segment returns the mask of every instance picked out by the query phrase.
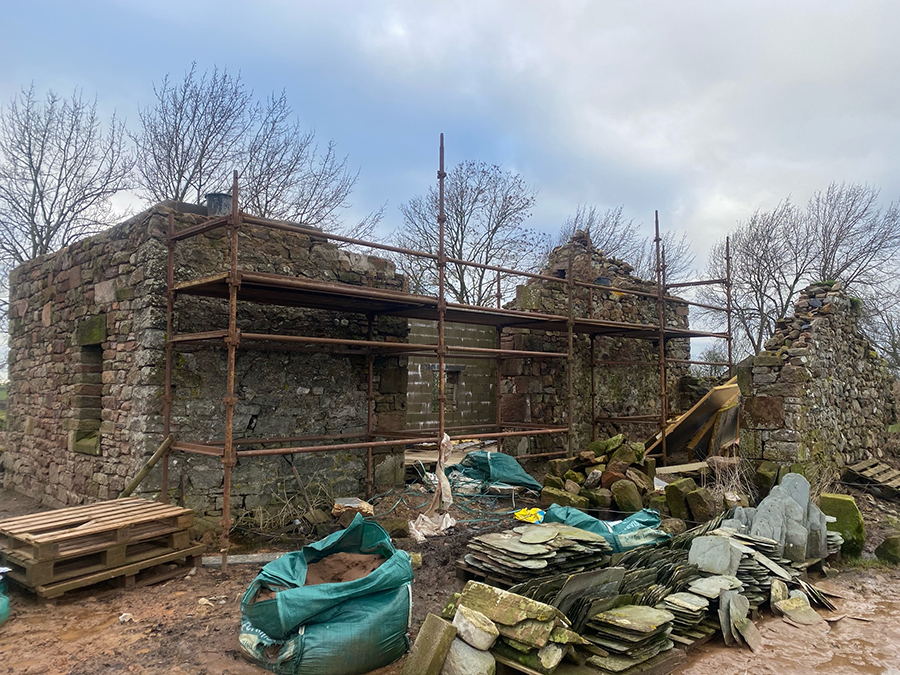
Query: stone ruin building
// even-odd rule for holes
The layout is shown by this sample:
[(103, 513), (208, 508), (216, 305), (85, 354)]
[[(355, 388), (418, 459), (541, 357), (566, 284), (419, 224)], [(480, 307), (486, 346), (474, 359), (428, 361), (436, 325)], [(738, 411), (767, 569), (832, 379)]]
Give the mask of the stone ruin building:
[[(171, 213), (177, 229), (202, 227), (209, 220), (204, 208), (164, 202), (104, 232), (18, 267), (11, 276), (10, 317), (10, 385), (7, 450), (3, 455), (5, 485), (56, 507), (115, 497), (163, 440), (167, 283), (167, 222)], [(357, 352), (325, 352), (242, 342), (235, 363), (234, 437), (240, 439), (365, 433), (369, 404), (373, 409), (374, 432), (389, 434), (413, 427), (428, 428), (433, 371), (424, 372), (413, 357), (379, 354), (373, 359), (372, 392), (367, 392), (367, 360)], [(654, 427), (613, 418), (660, 414), (657, 342), (646, 340), (575, 335), (572, 393), (574, 446), (619, 429), (639, 437), (652, 432)], [(569, 417), (565, 360), (529, 358), (480, 361), (477, 366), (448, 358), (445, 379), (456, 373), (458, 419), (478, 423), (495, 417), (499, 382), (499, 410), (505, 423), (565, 424)], [(227, 311), (219, 298), (179, 297), (174, 315), (174, 334), (209, 332), (210, 340), (181, 345), (175, 350), (172, 370), (171, 433), (184, 441), (211, 442), (222, 438), (226, 349), (210, 343), (227, 327)], [(573, 294), (575, 312), (613, 321), (652, 325), (656, 320), (655, 284), (634, 278), (625, 262), (608, 259), (582, 236), (553, 252), (543, 273), (560, 281), (533, 279), (519, 288), (512, 309), (561, 312), (569, 290), (563, 269), (575, 280), (646, 291), (646, 296), (578, 286)], [(407, 290), (391, 261), (342, 249), (320, 237), (244, 225), (241, 230), (240, 264), (257, 271), (382, 289)], [(365, 489), (366, 452), (352, 451), (243, 458), (234, 466), (231, 495), (233, 513), (271, 507), (297, 491), (294, 470), (304, 482), (326, 487), (333, 496), (362, 495)], [(387, 316), (374, 317), (371, 335), (363, 314), (241, 302), (236, 317), (243, 333), (275, 333), (407, 343), (411, 329), (427, 337), (428, 323)], [(172, 452), (170, 494), (201, 514), (221, 516), (223, 499), (220, 458)], [(220, 272), (230, 249), (226, 230), (208, 230), (175, 250), (173, 282)], [(565, 333), (523, 329), (480, 329), (447, 333), (462, 344), (499, 344), (504, 348), (565, 352)], [(404, 481), (403, 446), (373, 451), (373, 480), (377, 487)], [(507, 438), (503, 449), (514, 454), (566, 451), (565, 435)], [(687, 328), (687, 307), (669, 302), (667, 323)], [(688, 366), (673, 363), (667, 377), (675, 408), (679, 382)], [(668, 340), (670, 358), (689, 358), (688, 339)], [(159, 466), (140, 486), (149, 497), (160, 491)], [(425, 415), (408, 419), (408, 402)]]
[[(167, 230), (170, 213), (178, 228), (201, 228), (209, 219), (203, 208), (163, 203), (104, 232), (18, 267), (11, 276), (8, 429), (3, 462), (5, 485), (56, 507), (115, 497), (163, 440), (167, 297)], [(858, 308), (837, 284), (817, 284), (803, 291), (793, 317), (781, 320), (765, 351), (737, 367), (742, 394), (741, 456), (755, 463), (836, 467), (879, 452), (897, 415), (889, 370), (858, 330)], [(661, 416), (659, 343), (651, 331), (572, 335), (572, 371), (565, 358), (523, 357), (480, 359), (448, 358), (445, 365), (448, 426), (514, 424), (529, 426), (572, 423), (572, 449), (579, 450), (592, 439), (622, 432), (634, 438), (649, 438)], [(367, 358), (354, 350), (317, 351), (249, 342), (236, 352), (233, 435), (244, 440), (276, 437), (358, 435), (366, 431), (368, 408), (372, 408), (373, 433), (395, 438), (407, 429), (434, 429), (434, 390), (439, 374), (424, 356), (381, 353), (372, 359), (372, 391), (368, 391)], [(573, 315), (651, 329), (657, 321), (656, 283), (637, 279), (626, 263), (607, 257), (579, 234), (553, 251), (540, 275), (519, 286), (507, 309), (562, 315), (571, 296)], [(182, 345), (173, 353), (171, 432), (179, 438), (209, 443), (222, 438), (226, 350), (210, 342), (228, 326), (222, 301), (211, 296), (179, 298), (172, 329), (177, 333), (209, 333), (210, 339)], [(389, 260), (336, 247), (322, 236), (247, 226), (240, 230), (242, 264), (259, 272), (405, 292), (407, 284)], [(241, 458), (234, 468), (231, 494), (234, 513), (270, 508), (296, 493), (295, 469), (301, 481), (325, 487), (334, 497), (365, 494), (366, 451), (348, 451)], [(434, 327), (428, 321), (376, 315), (370, 328), (364, 314), (241, 302), (236, 318), (241, 331), (403, 343), (433, 341)], [(221, 515), (223, 499), (221, 465), (218, 457), (172, 453), (170, 493), (201, 514)], [(455, 344), (560, 354), (568, 352), (566, 330), (449, 324), (447, 339)], [(664, 303), (667, 329), (665, 376), (668, 414), (691, 407), (697, 394), (685, 387), (690, 356), (688, 305), (672, 298)], [(226, 230), (209, 230), (175, 251), (173, 281), (218, 273), (230, 248)], [(377, 487), (404, 481), (404, 447), (387, 445), (373, 452), (372, 480)], [(564, 433), (504, 438), (503, 450), (517, 456), (570, 450)], [(159, 468), (142, 483), (142, 495), (153, 496), (160, 490)]]
[[(167, 266), (166, 230), (170, 212), (180, 228), (206, 222), (205, 208), (164, 203), (104, 232), (17, 268), (11, 275), (9, 376), (10, 386), (5, 485), (55, 507), (115, 497), (163, 439)], [(351, 433), (366, 426), (366, 360), (358, 356), (306, 352), (280, 348), (255, 349), (249, 344), (236, 355), (236, 403), (233, 427), (238, 438)], [(255, 228), (242, 229), (241, 262), (258, 270), (382, 288), (402, 289), (404, 282), (389, 261), (342, 250), (322, 239)], [(177, 349), (173, 369), (172, 432), (183, 439), (212, 440), (223, 435), (224, 349), (200, 344)], [(347, 338), (366, 337), (366, 319), (352, 314), (241, 304), (238, 323), (244, 331), (278, 330), (284, 333)], [(282, 457), (258, 457), (234, 467), (232, 501), (235, 512), (268, 506), (294, 475), (290, 463)], [(183, 482), (186, 504), (200, 513), (220, 515), (222, 506), (222, 473), (217, 457), (173, 454), (174, 483)], [(358, 494), (365, 471), (365, 452), (303, 455), (295, 464), (302, 478), (324, 483), (337, 495)], [(402, 357), (380, 356), (374, 360), (375, 418), (380, 429), (402, 428), (405, 423), (406, 363)], [(218, 272), (229, 250), (225, 230), (213, 230), (176, 249), (175, 279)], [(180, 333), (224, 328), (227, 318), (220, 301), (191, 297), (178, 299), (175, 330)], [(387, 452), (375, 456), (375, 479), (387, 485), (403, 478), (403, 459)], [(374, 340), (405, 341), (407, 322), (379, 317), (374, 322)], [(158, 470), (142, 485), (145, 495), (159, 490)]]
[[(636, 439), (647, 438), (657, 430), (661, 411), (658, 339), (575, 334), (573, 347), (574, 405), (574, 448), (584, 448), (593, 438), (624, 433)], [(561, 278), (558, 283), (532, 279), (517, 288), (513, 308), (549, 313), (565, 307), (568, 289), (565, 279), (642, 292), (646, 295), (635, 295), (599, 288), (574, 287), (573, 292), (573, 310), (576, 315), (635, 325), (654, 325), (658, 323), (657, 283), (640, 279), (632, 275), (633, 268), (624, 261), (606, 257), (603, 252), (593, 247), (585, 233), (576, 233), (568, 243), (553, 250), (541, 274)], [(501, 400), (504, 419), (528, 422), (534, 420), (567, 418), (567, 366), (561, 359), (506, 359), (502, 365), (503, 385)], [(690, 340), (686, 337), (675, 337), (665, 342), (668, 364), (666, 370), (669, 411), (686, 410), (696, 401), (679, 386), (689, 371), (689, 365), (680, 361), (690, 360)], [(564, 334), (510, 329), (503, 334), (503, 346), (531, 351), (567, 351)], [(666, 304), (665, 325), (673, 329), (688, 331), (688, 305), (671, 301)], [(522, 438), (513, 452), (547, 452), (554, 450), (554, 439), (545, 437)], [(639, 423), (625, 418), (649, 417)]]

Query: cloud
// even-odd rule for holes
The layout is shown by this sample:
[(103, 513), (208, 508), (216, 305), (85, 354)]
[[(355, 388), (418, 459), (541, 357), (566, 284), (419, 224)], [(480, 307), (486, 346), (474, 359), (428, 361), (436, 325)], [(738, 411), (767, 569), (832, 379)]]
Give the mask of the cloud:
[[(900, 25), (900, 4), (879, 2), (755, 2), (571, 1), (554, 3), (523, 0), (436, 3), (338, 0), (307, 2), (106, 2), (83, 10), (93, 43), (106, 34), (115, 45), (134, 44), (102, 61), (79, 52), (77, 12), (48, 32), (59, 44), (36, 37), (34, 62), (12, 68), (33, 80), (63, 63), (66, 77), (101, 82), (109, 89), (100, 99), (125, 90), (132, 99), (167, 71), (180, 72), (195, 58), (205, 67), (216, 63), (240, 70), (258, 93), (285, 87), (305, 123), (316, 127), (321, 139), (333, 138), (363, 172), (353, 200), (357, 216), (389, 200), (387, 229), (398, 221), (395, 207), (435, 180), (437, 132), (447, 132), (448, 160), (479, 159), (516, 168), (540, 191), (533, 225), (553, 229), (582, 202), (608, 206), (624, 204), (629, 215), (649, 226), (656, 208), (665, 226), (689, 231), (699, 261), (712, 241), (758, 208), (769, 208), (790, 193), (799, 201), (833, 180), (868, 181), (881, 187), (888, 200), (900, 194), (898, 119), (900, 92), (893, 84), (900, 62), (895, 26)], [(16, 53), (34, 34), (13, 30), (0, 56)], [(0, 79), (0, 95), (7, 99), (14, 74)]]

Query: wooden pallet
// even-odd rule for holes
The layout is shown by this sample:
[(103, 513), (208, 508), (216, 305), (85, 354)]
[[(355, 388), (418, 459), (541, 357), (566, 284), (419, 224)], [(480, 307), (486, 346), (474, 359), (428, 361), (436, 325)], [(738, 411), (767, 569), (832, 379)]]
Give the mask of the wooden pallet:
[(482, 582), (502, 589), (506, 589), (514, 585), (518, 582), (502, 576), (493, 574), (473, 567), (469, 565), (463, 560), (457, 560), (455, 568), (457, 578), (463, 581), (468, 581), (472, 580)]
[(188, 530), (182, 530), (165, 536), (136, 542), (114, 544), (103, 550), (75, 557), (67, 557), (54, 560), (36, 561), (27, 556), (20, 555), (16, 552), (4, 552), (1, 556), (4, 565), (10, 568), (9, 576), (20, 584), (33, 588), (124, 566), (159, 556), (184, 550), (191, 547)]
[(201, 544), (182, 550), (158, 556), (123, 566), (51, 584), (38, 586), (33, 589), (39, 596), (46, 598), (58, 597), (69, 591), (94, 585), (104, 581), (115, 580), (120, 587), (129, 588), (157, 583), (186, 573), (190, 567), (199, 567), (202, 563), (202, 555), (207, 546)]
[(846, 468), (846, 472), (850, 474), (854, 482), (866, 484), (871, 489), (878, 489), (881, 495), (893, 498), (900, 498), (900, 471), (875, 459), (868, 459)]
[(193, 515), (191, 509), (135, 498), (101, 502), (84, 506), (49, 511), (0, 521), (0, 552), (34, 562), (54, 561), (65, 558), (81, 557), (92, 553), (106, 551), (114, 546), (154, 539), (188, 529), (192, 525)]

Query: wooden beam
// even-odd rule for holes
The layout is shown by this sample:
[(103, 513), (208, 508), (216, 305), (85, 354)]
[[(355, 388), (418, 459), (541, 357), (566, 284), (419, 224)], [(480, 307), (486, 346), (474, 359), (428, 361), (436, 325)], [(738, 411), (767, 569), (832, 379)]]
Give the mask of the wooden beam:
[(173, 439), (171, 435), (169, 435), (135, 476), (120, 494), (119, 499), (129, 497), (140, 484), (150, 471), (172, 445)]

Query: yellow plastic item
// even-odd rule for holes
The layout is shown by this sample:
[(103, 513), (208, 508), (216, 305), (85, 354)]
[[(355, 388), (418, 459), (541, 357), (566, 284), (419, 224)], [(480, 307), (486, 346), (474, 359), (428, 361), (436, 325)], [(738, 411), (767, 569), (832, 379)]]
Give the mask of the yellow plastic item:
[(513, 515), (518, 520), (533, 523), (538, 523), (542, 521), (544, 516), (544, 511), (537, 508), (522, 508)]

